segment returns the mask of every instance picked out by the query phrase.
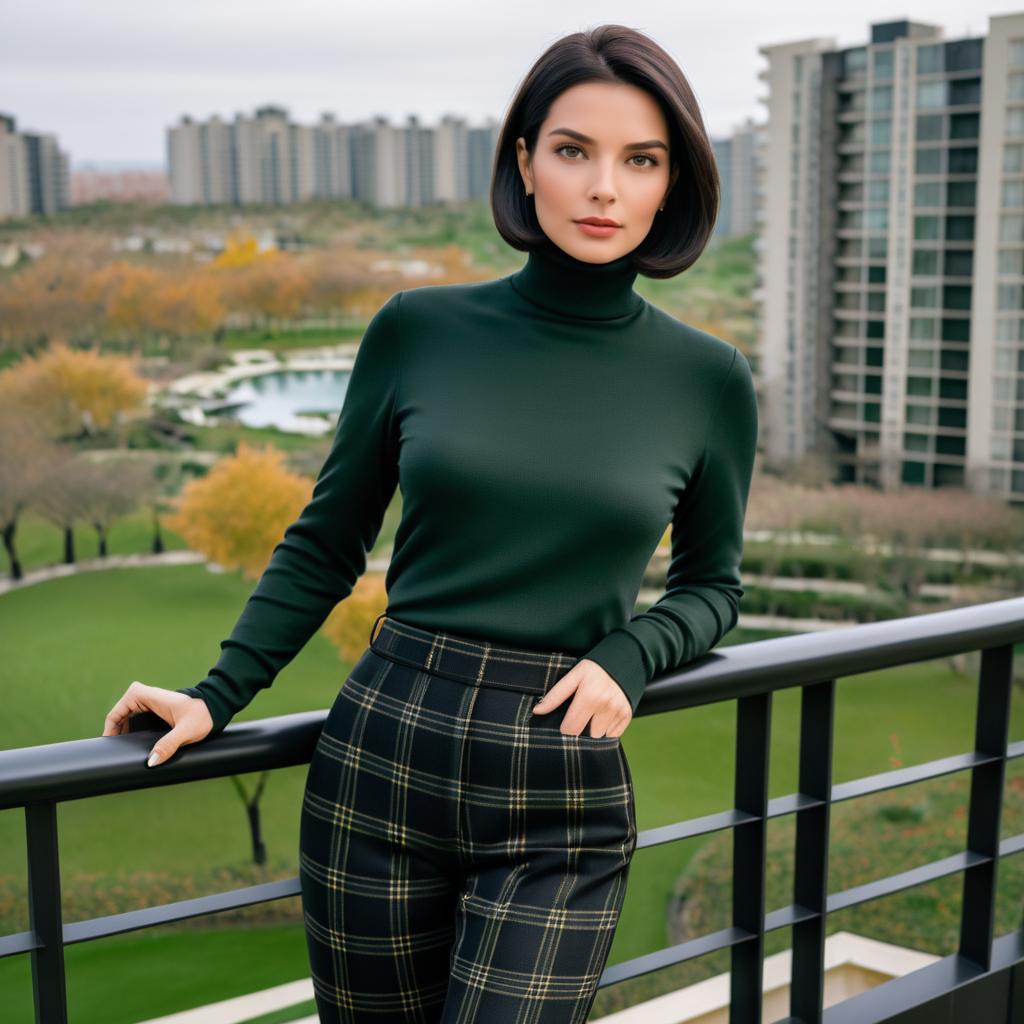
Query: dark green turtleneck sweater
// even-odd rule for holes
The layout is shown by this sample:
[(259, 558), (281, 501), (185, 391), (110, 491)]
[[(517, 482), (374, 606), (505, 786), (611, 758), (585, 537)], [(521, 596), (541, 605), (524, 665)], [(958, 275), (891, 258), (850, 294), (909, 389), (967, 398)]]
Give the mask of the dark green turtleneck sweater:
[[(737, 348), (666, 314), (633, 291), (636, 274), (628, 254), (605, 264), (588, 264), (557, 249), (532, 252), (519, 272), (488, 282), (411, 288), (392, 295), (371, 320), (359, 348), (330, 449), (307, 507), (287, 529), (206, 679), (180, 691), (207, 700), (216, 733), (290, 662), (361, 575), (397, 484), (404, 504), (386, 580), (388, 614), (412, 625), (519, 646), (563, 651), (598, 662), (621, 686), (635, 709), (649, 680), (705, 654), (738, 619), (742, 530), (756, 445), (758, 413), (749, 363)], [(673, 544), (666, 593), (646, 612), (634, 614), (645, 568), (670, 522)]]

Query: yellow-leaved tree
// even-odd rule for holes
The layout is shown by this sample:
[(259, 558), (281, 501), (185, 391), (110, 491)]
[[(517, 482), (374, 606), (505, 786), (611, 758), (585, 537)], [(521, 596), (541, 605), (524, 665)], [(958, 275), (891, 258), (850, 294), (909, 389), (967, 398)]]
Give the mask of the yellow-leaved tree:
[(387, 595), (385, 587), (385, 574), (378, 572), (365, 572), (358, 580), (350, 596), (335, 606), (322, 627), (324, 634), (338, 651), (341, 659), (351, 665), (355, 663), (369, 643), (371, 629), (378, 616), (386, 609)]
[[(286, 468), (282, 452), (272, 447), (257, 448), (241, 441), (235, 454), (220, 459), (205, 476), (188, 482), (175, 502), (175, 512), (164, 519), (165, 525), (179, 533), (190, 547), (226, 568), (240, 570), (247, 579), (258, 579), (288, 526), (296, 519), (311, 496), (313, 481)], [(368, 573), (359, 579), (352, 593), (335, 607), (323, 626), (325, 635), (334, 644), (343, 660), (352, 664), (365, 646), (371, 624), (386, 605), (382, 574)]]
[(282, 452), (270, 446), (259, 448), (241, 441), (235, 454), (219, 459), (205, 476), (188, 482), (174, 503), (175, 511), (164, 519), (165, 524), (184, 538), (190, 547), (226, 568), (240, 570), (247, 579), (256, 579), (261, 574), (288, 525), (296, 519), (313, 492), (310, 479), (293, 472), (285, 465)]
[(62, 342), (55, 342), (39, 355), (22, 359), (0, 373), (0, 404), (17, 404), (32, 410), (33, 422), (52, 439), (58, 440), (109, 429), (117, 424), (126, 413), (141, 411), (148, 392), (148, 383), (135, 373), (133, 360), (128, 357), (101, 354), (92, 350), (73, 349)]

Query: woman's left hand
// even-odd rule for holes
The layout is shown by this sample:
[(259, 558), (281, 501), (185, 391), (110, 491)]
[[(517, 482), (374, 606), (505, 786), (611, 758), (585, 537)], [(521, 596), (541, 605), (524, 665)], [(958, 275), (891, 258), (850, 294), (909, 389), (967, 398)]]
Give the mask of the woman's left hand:
[(632, 719), (632, 706), (621, 686), (597, 663), (588, 659), (582, 659), (553, 686), (534, 706), (533, 713), (544, 714), (558, 707), (572, 694), (576, 695), (565, 714), (560, 730), (563, 734), (580, 735), (589, 721), (591, 725), (589, 736), (596, 738), (607, 736), (621, 736)]

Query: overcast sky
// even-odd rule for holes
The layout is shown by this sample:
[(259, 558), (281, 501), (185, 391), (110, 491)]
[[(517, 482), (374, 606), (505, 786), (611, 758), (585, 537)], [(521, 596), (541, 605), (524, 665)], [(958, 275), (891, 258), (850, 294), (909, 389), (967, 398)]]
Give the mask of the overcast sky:
[(274, 0), (171, 0), (161, 4), (121, 0), (0, 0), (0, 112), (14, 115), (18, 129), (56, 134), (75, 168), (84, 164), (165, 164), (165, 130), (185, 113), (202, 120), (216, 113), (227, 119), (269, 103), (285, 106), (295, 121), (309, 124), (330, 110), (344, 123), (383, 114), (397, 124), (413, 113), (429, 126), (445, 113), (466, 116), (473, 125), (490, 116), (500, 119), (523, 75), (546, 47), (564, 34), (608, 22), (621, 22), (649, 34), (678, 61), (700, 101), (710, 131), (717, 137), (748, 117), (763, 118), (760, 46), (815, 37), (831, 38), (841, 47), (867, 42), (870, 23), (907, 18), (942, 25), (947, 39), (986, 35), (989, 15), (1024, 11), (1024, 3), (1001, 5), (961, 0), (902, 0), (902, 7), (878, 0), (832, 6), (805, 0), (774, 0), (770, 4), (721, 0), (696, 4), (651, 0), (611, 3), (604, 0), (519, 0), (501, 3), (436, 0), (428, 4), (396, 0)]

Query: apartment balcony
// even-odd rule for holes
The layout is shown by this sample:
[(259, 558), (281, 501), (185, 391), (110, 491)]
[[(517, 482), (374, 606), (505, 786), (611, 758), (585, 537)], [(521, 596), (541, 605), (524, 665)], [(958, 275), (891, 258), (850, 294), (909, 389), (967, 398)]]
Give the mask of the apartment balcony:
[[(729, 950), (730, 972), (606, 1017), (608, 1023), (680, 1024), (691, 1021), (743, 1024), (903, 1024), (960, 1020), (989, 1024), (1020, 1024), (1024, 1007), (1024, 923), (1008, 934), (995, 935), (996, 882), (1001, 858), (1024, 852), (1024, 834), (1001, 838), (1007, 763), (1024, 756), (1024, 741), (1009, 742), (1014, 645), (1024, 640), (1024, 597), (726, 647), (652, 682), (636, 714), (654, 715), (728, 701), (736, 701), (733, 804), (706, 816), (677, 821), (639, 832), (638, 850), (727, 830), (732, 831), (732, 900), (729, 926), (604, 968), (602, 987), (656, 972), (717, 950)], [(72, 923), (62, 921), (57, 807), (63, 802), (97, 796), (160, 788), (309, 763), (328, 712), (320, 710), (231, 725), (217, 738), (185, 748), (157, 772), (144, 766), (161, 721), (150, 714), (136, 716), (129, 734), (0, 751), (0, 809), (24, 808), (28, 870), (29, 930), (0, 937), (0, 957), (26, 955), (31, 959), (36, 1022), (67, 1024), (64, 950), (69, 945), (300, 894), (298, 877)], [(833, 778), (838, 679), (975, 651), (980, 652), (972, 747), (941, 758), (835, 784)], [(829, 892), (830, 812), (835, 804), (960, 772), (970, 776), (965, 847), (955, 854), (842, 891)], [(950, 956), (934, 957), (850, 937), (825, 936), (829, 914), (956, 874), (962, 877), (958, 946)], [(769, 800), (768, 775), (773, 695), (799, 689), (799, 721), (794, 750), (799, 780), (795, 791)], [(766, 907), (766, 846), (769, 822), (791, 816), (795, 821), (792, 898), (782, 906)], [(778, 929), (791, 929), (792, 945), (784, 957), (764, 957), (765, 935)], [(861, 965), (857, 995), (829, 981), (840, 963)], [(923, 691), (918, 714), (932, 717), (938, 709)], [(244, 1019), (215, 1011), (202, 1019), (222, 1022)], [(885, 707), (878, 708), (878, 728), (885, 729)], [(635, 871), (629, 884), (643, 886), (643, 876)]]

